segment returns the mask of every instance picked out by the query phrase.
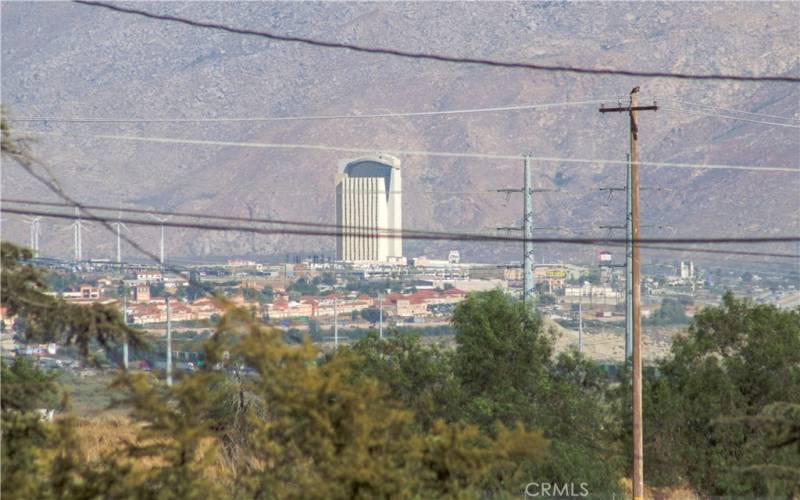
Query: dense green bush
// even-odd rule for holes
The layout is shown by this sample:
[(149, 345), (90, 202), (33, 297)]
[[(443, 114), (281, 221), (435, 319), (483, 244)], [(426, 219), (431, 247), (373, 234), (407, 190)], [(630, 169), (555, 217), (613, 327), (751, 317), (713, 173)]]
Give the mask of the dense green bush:
[[(700, 493), (711, 495), (752, 495), (784, 498), (800, 494), (800, 450), (799, 446), (770, 441), (769, 427), (776, 419), (767, 415), (783, 404), (789, 408), (800, 403), (800, 311), (783, 311), (768, 305), (756, 305), (727, 294), (720, 307), (707, 308), (698, 313), (685, 336), (675, 340), (670, 357), (659, 365), (659, 377), (651, 377), (644, 386), (645, 432), (645, 477), (654, 484), (671, 485), (687, 482)], [(786, 425), (791, 426), (790, 415), (798, 415), (785, 410)]]

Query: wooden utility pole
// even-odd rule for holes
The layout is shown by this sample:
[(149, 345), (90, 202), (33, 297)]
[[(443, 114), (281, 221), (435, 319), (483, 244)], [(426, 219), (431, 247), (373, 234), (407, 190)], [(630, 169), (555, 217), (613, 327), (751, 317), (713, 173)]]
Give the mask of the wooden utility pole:
[(639, 161), (637, 112), (648, 110), (656, 111), (659, 106), (637, 106), (637, 95), (640, 89), (637, 85), (630, 93), (629, 107), (607, 108), (600, 107), (600, 113), (615, 112), (628, 112), (630, 120), (630, 190), (632, 229), (631, 233), (632, 245), (632, 265), (631, 276), (633, 285), (632, 290), (632, 380), (633, 440), (633, 465), (632, 478), (633, 500), (641, 500), (644, 496), (643, 463), (642, 389), (641, 333), (640, 274), (640, 249), (638, 240), (640, 235)]
[(633, 266), (633, 251), (632, 247), (633, 235), (633, 219), (632, 186), (631, 158), (630, 153), (627, 155), (626, 176), (626, 262), (625, 268), (626, 272), (626, 316), (625, 339), (625, 362), (632, 358), (633, 331), (633, 276), (632, 272)]
[(630, 151), (631, 189), (632, 245), (632, 311), (633, 315), (632, 326), (632, 367), (633, 371), (632, 392), (633, 420), (633, 500), (643, 499), (644, 494), (643, 463), (642, 365), (641, 358), (641, 340), (640, 249), (638, 241), (640, 234), (640, 195), (639, 188), (640, 182), (639, 168), (638, 131), (637, 112), (635, 108), (637, 103), (636, 89), (630, 94)]

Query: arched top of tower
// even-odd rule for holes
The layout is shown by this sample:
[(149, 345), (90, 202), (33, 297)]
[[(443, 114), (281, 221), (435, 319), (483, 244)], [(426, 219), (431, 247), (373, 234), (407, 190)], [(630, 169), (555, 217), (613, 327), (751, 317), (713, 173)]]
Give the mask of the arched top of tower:
[(339, 171), (351, 177), (381, 177), (391, 175), (391, 170), (395, 169), (399, 170), (401, 165), (401, 160), (391, 155), (378, 153), (380, 154), (361, 157), (356, 159), (342, 160), (339, 163)]

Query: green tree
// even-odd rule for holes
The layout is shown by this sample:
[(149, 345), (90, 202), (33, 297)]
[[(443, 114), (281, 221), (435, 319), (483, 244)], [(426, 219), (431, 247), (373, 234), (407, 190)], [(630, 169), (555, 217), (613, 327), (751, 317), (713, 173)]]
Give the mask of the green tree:
[(686, 324), (690, 321), (685, 312), (685, 308), (683, 304), (680, 300), (672, 298), (663, 298), (660, 306), (650, 317), (645, 319), (643, 323), (646, 325)]
[(376, 308), (372, 307), (370, 308), (366, 308), (361, 311), (361, 317), (366, 321), (374, 325), (374, 324), (378, 322), (380, 318), (380, 311)]
[(548, 293), (544, 293), (539, 296), (538, 303), (541, 305), (555, 305), (557, 302), (557, 298), (553, 295)]
[(594, 285), (601, 284), (602, 280), (602, 271), (598, 268), (593, 268), (585, 278), (585, 280)]
[(242, 288), (242, 295), (245, 300), (258, 300), (260, 293), (258, 290), (251, 288)]
[(150, 286), (150, 295), (153, 297), (166, 297), (165, 289), (165, 285), (162, 283), (152, 283)]
[(300, 278), (293, 283), (287, 288), (287, 292), (297, 294), (297, 296), (305, 296), (303, 295), (314, 296), (319, 295), (319, 291), (317, 287), (313, 282), (309, 282), (306, 278)]
[[(322, 365), (314, 366), (317, 351), (308, 341), (299, 348), (284, 345), (279, 331), (263, 327), (231, 310), (221, 324), (216, 349), (235, 350), (259, 375), (252, 390), (267, 402), (268, 419), (254, 419), (253, 451), (257, 464), (277, 463), (282, 467), (256, 470), (246, 482), (253, 490), (274, 492), (277, 497), (292, 496), (338, 498), (393, 496), (440, 497), (474, 492), (492, 475), (513, 469), (516, 460), (541, 456), (545, 444), (540, 435), (517, 428), (513, 431), (502, 428), (494, 439), (482, 434), (475, 427), (437, 423), (426, 433), (421, 434), (415, 429), (413, 413), (397, 407), (377, 380), (365, 378), (354, 380), (351, 374), (354, 361), (347, 355), (335, 355)], [(243, 329), (248, 333), (231, 344), (225, 344), (225, 333), (234, 337)], [(316, 488), (320, 484), (329, 485), (324, 492)]]
[(46, 275), (48, 287), (57, 292), (62, 293), (72, 288), (76, 288), (84, 282), (79, 276), (73, 273), (59, 272), (54, 272)]
[[(656, 458), (646, 463), (646, 475), (657, 484), (674, 484), (686, 478), (698, 492), (710, 495), (747, 495), (785, 497), (800, 492), (796, 478), (770, 477), (753, 472), (767, 463), (775, 470), (800, 467), (800, 454), (791, 447), (771, 448), (765, 435), (745, 423), (777, 404), (800, 404), (800, 310), (782, 311), (770, 305), (755, 305), (745, 300), (737, 300), (728, 292), (720, 307), (705, 308), (695, 316), (685, 336), (674, 340), (670, 357), (659, 365), (659, 376), (646, 381), (644, 388), (645, 425), (645, 453)], [(739, 424), (718, 425), (719, 418)]]
[(577, 353), (565, 353), (554, 359), (552, 335), (548, 334), (539, 315), (521, 301), (512, 299), (498, 290), (471, 295), (455, 309), (453, 321), (457, 344), (454, 362), (454, 371), (462, 386), (464, 405), (461, 414), (469, 420), (489, 430), (496, 421), (504, 423), (521, 422), (528, 427), (542, 429), (551, 441), (551, 453), (544, 463), (527, 465), (528, 476), (555, 483), (584, 482), (591, 484), (595, 493), (612, 493), (618, 491), (622, 463), (612, 430), (617, 427), (608, 398), (608, 383), (598, 366)]
[(552, 340), (542, 334), (542, 324), (540, 316), (520, 301), (509, 300), (500, 290), (477, 294), (472, 294), (455, 309), (452, 320), (458, 345), (454, 361), (454, 372), (459, 379), (471, 404), (467, 411), (475, 421), (486, 427), (491, 426), (498, 419), (504, 422), (522, 421), (527, 424), (532, 424), (531, 418), (533, 414), (526, 406), (537, 385), (546, 379), (546, 370), (552, 350)]
[(62, 472), (65, 468), (71, 469), (80, 467), (80, 459), (77, 455), (71, 419), (61, 419), (55, 425), (44, 422), (36, 409), (54, 409), (65, 404), (60, 395), (55, 372), (44, 372), (28, 358), (18, 357), (12, 363), (2, 362), (1, 372), (0, 410), (2, 417), (2, 446), (0, 450), (0, 472), (2, 479), (0, 486), (3, 498), (42, 498), (71, 497), (69, 490), (72, 485)]
[(55, 372), (44, 372), (28, 357), (16, 357), (12, 363), (2, 362), (1, 375), (0, 379), (3, 385), (0, 400), (0, 407), (4, 411), (28, 412), (40, 408), (54, 408), (59, 401), (58, 389)]
[[(769, 404), (756, 415), (739, 417), (724, 417), (716, 420), (716, 426), (744, 425), (748, 435), (747, 447), (763, 448), (765, 445), (769, 451), (781, 453), (784, 449), (789, 448), (789, 453), (795, 456), (800, 455), (800, 404), (780, 402)], [(779, 487), (786, 485), (790, 487), (794, 483), (794, 496), (800, 488), (800, 460), (790, 460), (785, 463), (758, 463), (744, 467), (743, 472), (750, 474), (756, 474), (766, 479), (768, 489), (776, 483)], [(797, 448), (796, 455), (791, 448)]]
[(390, 397), (399, 402), (406, 408), (413, 410), (418, 423), (425, 429), (429, 429), (438, 418), (453, 421), (458, 420), (463, 397), (458, 382), (453, 375), (453, 351), (445, 351), (435, 345), (429, 346), (422, 345), (416, 335), (393, 336), (381, 341), (374, 332), (354, 344), (348, 349), (355, 357), (353, 373), (356, 378), (364, 377), (376, 379), (381, 382), (388, 388)]
[(396, 292), (400, 292), (404, 283), (394, 280), (374, 281), (358, 280), (348, 281), (345, 287), (347, 291), (352, 291), (373, 296), (379, 293), (385, 293), (387, 289)]

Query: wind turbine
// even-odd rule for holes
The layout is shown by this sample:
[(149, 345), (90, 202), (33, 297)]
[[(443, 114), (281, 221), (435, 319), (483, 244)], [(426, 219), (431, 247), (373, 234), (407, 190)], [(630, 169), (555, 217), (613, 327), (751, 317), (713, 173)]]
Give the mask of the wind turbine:
[(41, 217), (36, 217), (32, 218), (25, 218), (24, 220), (30, 224), (30, 247), (32, 250), (34, 258), (38, 257), (39, 251), (39, 236), (41, 233), (40, 227), (40, 223)]
[(150, 217), (159, 222), (160, 222), (160, 263), (163, 267), (165, 260), (165, 231), (164, 222), (168, 221), (172, 217), (169, 216), (162, 218), (157, 217), (150, 213)]
[[(125, 229), (126, 231), (130, 231), (128, 227), (123, 223), (119, 219), (121, 219), (121, 213), (122, 212), (118, 213), (118, 221), (114, 224), (116, 228), (116, 261), (118, 264), (121, 263), (121, 229)], [(163, 251), (162, 253), (162, 263), (163, 261)]]
[(74, 258), (76, 262), (82, 261), (82, 232), (84, 229), (88, 230), (91, 224), (83, 222), (80, 216), (80, 211), (78, 207), (75, 207), (75, 219), (71, 226), (73, 227), (74, 250)]

